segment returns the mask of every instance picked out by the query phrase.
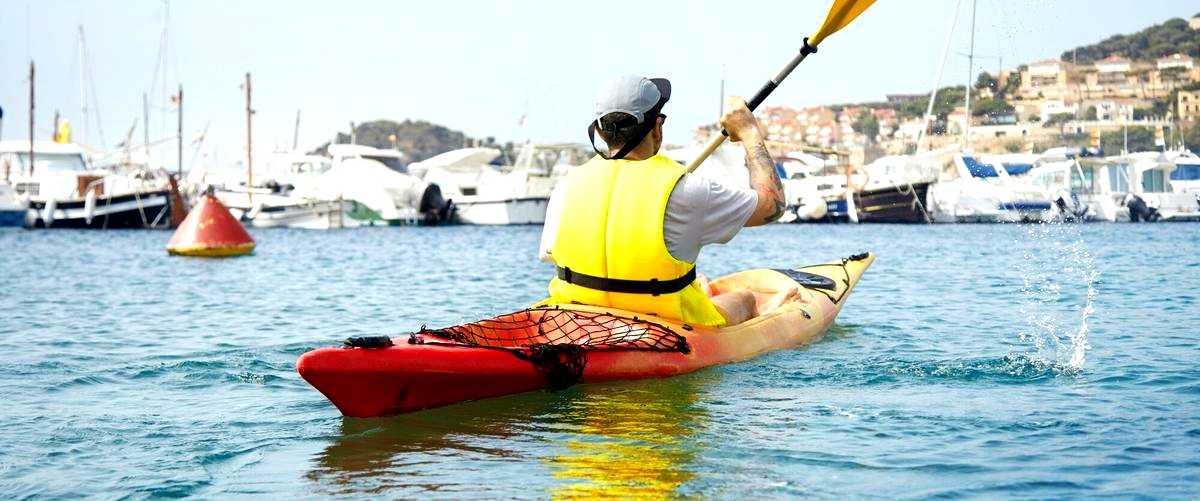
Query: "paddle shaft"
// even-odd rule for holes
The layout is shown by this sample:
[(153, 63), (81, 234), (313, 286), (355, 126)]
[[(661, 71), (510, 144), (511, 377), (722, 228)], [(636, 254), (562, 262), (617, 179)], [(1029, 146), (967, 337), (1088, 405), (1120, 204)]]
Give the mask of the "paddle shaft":
[[(767, 81), (747, 104), (748, 109), (752, 112), (778, 87), (809, 54), (816, 52), (816, 47), (809, 45), (808, 38), (804, 38), (804, 44), (798, 53), (788, 61), (775, 77)], [(700, 154), (687, 167), (687, 171), (691, 172), (698, 168), (725, 140), (728, 136), (728, 130), (722, 129), (720, 135), (715, 136)]]

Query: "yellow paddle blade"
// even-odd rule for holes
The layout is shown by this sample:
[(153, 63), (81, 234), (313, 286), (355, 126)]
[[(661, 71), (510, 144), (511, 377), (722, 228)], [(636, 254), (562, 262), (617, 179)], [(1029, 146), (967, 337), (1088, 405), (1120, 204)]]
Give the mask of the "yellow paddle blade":
[(830, 35), (840, 30), (849, 24), (864, 11), (873, 4), (875, 0), (835, 0), (823, 24), (809, 40), (809, 44), (815, 47)]

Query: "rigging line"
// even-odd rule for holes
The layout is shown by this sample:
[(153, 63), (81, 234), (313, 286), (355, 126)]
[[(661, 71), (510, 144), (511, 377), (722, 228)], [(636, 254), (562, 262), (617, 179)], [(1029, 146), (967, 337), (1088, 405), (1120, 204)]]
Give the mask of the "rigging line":
[(920, 153), (923, 139), (927, 136), (926, 132), (930, 125), (930, 120), (936, 101), (938, 90), (944, 71), (953, 39), (953, 35), (955, 30), (962, 2), (962, 0), (958, 0), (955, 4), (954, 13), (945, 39), (943, 51), (940, 63), (935, 77), (925, 115), (923, 117), (923, 126), (919, 132), (916, 142), (916, 149), (914, 153)]
[(162, 73), (160, 98), (162, 99), (164, 110), (160, 115), (160, 135), (165, 135), (167, 130), (167, 111), (169, 100), (167, 92), (167, 83), (169, 40), (168, 34), (170, 5), (169, 0), (164, 0), (164, 13), (160, 53), (162, 57)]
[(81, 40), (83, 40), (83, 53), (82, 62), (85, 76), (87, 91), (86, 91), (89, 108), (94, 119), (96, 127), (100, 140), (101, 149), (106, 148), (106, 141), (104, 135), (98, 96), (95, 86), (95, 81), (92, 69), (90, 53), (88, 50), (84, 36), (81, 27)]
[(106, 141), (104, 135), (100, 107), (97, 93), (95, 87), (95, 81), (90, 64), (86, 68), (89, 89), (91, 96), (91, 108), (94, 112), (97, 131), (100, 138), (100, 143), (102, 147), (106, 145)]
[(165, 74), (165, 68), (162, 68), (163, 64), (163, 55), (164, 41), (166, 34), (166, 17), (167, 13), (164, 9), (163, 25), (163, 29), (160, 33), (159, 42), (155, 59), (155, 66), (152, 75), (152, 79), (148, 87), (148, 91), (152, 92), (158, 87), (160, 71), (161, 68)]

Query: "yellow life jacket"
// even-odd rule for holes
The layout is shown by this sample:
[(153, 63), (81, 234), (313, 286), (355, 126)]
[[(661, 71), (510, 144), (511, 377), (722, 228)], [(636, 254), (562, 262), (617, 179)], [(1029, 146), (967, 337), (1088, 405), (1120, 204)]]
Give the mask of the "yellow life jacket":
[(549, 285), (550, 298), (542, 304), (565, 304), (576, 303), (617, 308), (655, 315), (697, 325), (722, 326), (726, 321), (696, 280), (694, 263), (678, 260), (671, 255), (664, 240), (664, 219), (669, 198), (676, 184), (687, 170), (661, 154), (645, 160), (605, 160), (598, 156), (568, 173), (563, 210), (556, 239), (550, 252), (557, 266), (557, 276)]

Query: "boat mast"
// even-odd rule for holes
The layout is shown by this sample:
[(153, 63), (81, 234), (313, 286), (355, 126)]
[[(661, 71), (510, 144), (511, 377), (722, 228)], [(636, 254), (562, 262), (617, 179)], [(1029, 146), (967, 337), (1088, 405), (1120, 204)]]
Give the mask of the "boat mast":
[(151, 163), (150, 154), (150, 147), (149, 128), (150, 124), (149, 115), (149, 103), (148, 96), (144, 91), (143, 96), (143, 114), (144, 147), (146, 156), (145, 162), (148, 167)]
[(252, 117), (253, 111), (251, 105), (251, 75), (248, 71), (245, 75), (245, 103), (247, 142), (247, 188), (248, 202), (252, 205), (252, 197), (253, 177), (252, 168), (253, 164), (252, 147)]
[(940, 84), (948, 58), (953, 38), (953, 34), (956, 26), (962, 0), (957, 0), (951, 22), (945, 39), (942, 57), (934, 81), (924, 117), (923, 127), (918, 133), (915, 153), (920, 153), (922, 149), (922, 142), (925, 137), (933, 117), (933, 110)]
[(969, 138), (971, 117), (970, 100), (970, 94), (972, 85), (974, 52), (975, 27), (977, 0), (972, 0), (972, 14), (970, 43), (968, 57), (968, 69), (965, 93), (965, 116), (964, 125), (963, 148), (965, 151), (969, 145)]
[(166, 136), (166, 121), (169, 97), (167, 93), (167, 70), (169, 44), (168, 33), (170, 4), (169, 0), (164, 0), (164, 14), (162, 31), (159, 51), (161, 59), (160, 65), (162, 70), (161, 77), (161, 94), (162, 104), (160, 109), (163, 111), (160, 121), (160, 137)]
[(88, 114), (86, 87), (86, 60), (84, 34), (83, 26), (79, 24), (78, 28), (79, 72), (79, 81), (80, 103), (81, 118), (79, 127), (81, 130), (82, 144), (87, 144), (88, 140), (87, 134)]
[(726, 72), (724, 63), (722, 66), (722, 72), (720, 81), (719, 104), (719, 112), (717, 118), (717, 124), (720, 125), (720, 120), (724, 114), (725, 85)]
[(294, 129), (293, 136), (293, 143), (292, 150), (295, 151), (298, 147), (298, 135), (300, 124), (301, 114), (301, 110), (298, 109), (297, 111)]
[(35, 63), (30, 59), (29, 80), (29, 154), (28, 175), (33, 176), (34, 156), (35, 120)]
[(182, 85), (180, 84), (178, 88), (178, 102), (177, 139), (177, 178), (182, 180), (182, 169), (183, 147), (183, 120), (184, 106)]

